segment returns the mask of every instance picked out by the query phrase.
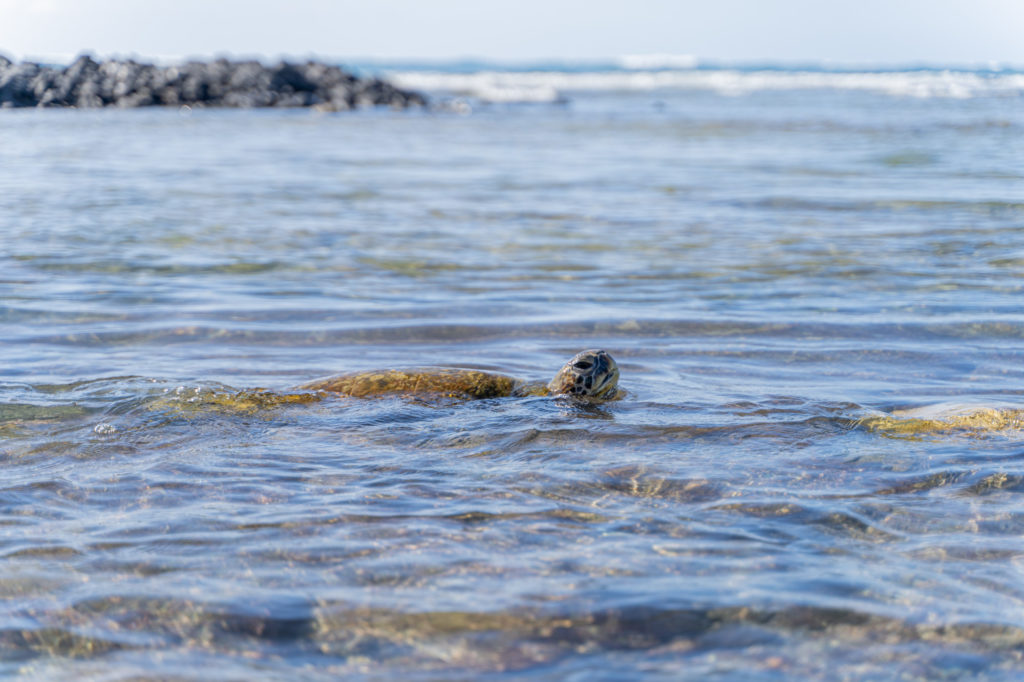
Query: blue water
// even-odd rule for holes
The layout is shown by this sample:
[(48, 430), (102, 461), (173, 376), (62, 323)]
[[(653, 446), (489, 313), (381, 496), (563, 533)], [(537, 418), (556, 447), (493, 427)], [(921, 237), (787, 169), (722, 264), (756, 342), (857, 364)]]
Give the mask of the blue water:
[[(437, 94), (438, 110), (321, 115), (303, 111), (4, 111), (0, 120), (0, 675), (33, 680), (467, 679), (1017, 679), (1024, 671), (1024, 434), (1013, 427), (891, 433), (864, 427), (864, 418), (951, 401), (1024, 407), (1024, 109), (1008, 73), (988, 92), (888, 91), (851, 85), (783, 87), (760, 72), (740, 90), (698, 86), (562, 89), (555, 103), (492, 103), (459, 87)], [(625, 398), (595, 406), (536, 396), (461, 402), (414, 396), (231, 409), (208, 398), (258, 386), (280, 392), (331, 373), (387, 367), (471, 367), (543, 382), (579, 349), (605, 347), (620, 363)]]

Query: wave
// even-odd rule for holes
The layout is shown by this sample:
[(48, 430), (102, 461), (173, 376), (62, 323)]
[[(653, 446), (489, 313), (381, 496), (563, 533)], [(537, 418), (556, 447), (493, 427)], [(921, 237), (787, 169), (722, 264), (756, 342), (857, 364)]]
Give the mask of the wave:
[(636, 70), (667, 69), (692, 69), (698, 66), (698, 60), (694, 55), (671, 54), (660, 54), (644, 54), (624, 55), (617, 60), (622, 68)]
[(903, 97), (953, 99), (1024, 96), (1024, 73), (1016, 71), (957, 70), (953, 69), (915, 69), (891, 71), (760, 68), (664, 68), (682, 56), (653, 55), (622, 58), (622, 67), (603, 70), (505, 70), (496, 68), (470, 72), (455, 72), (441, 69), (392, 71), (386, 75), (397, 87), (466, 96), (489, 102), (554, 102), (564, 99), (566, 93), (600, 92), (703, 91), (736, 96), (767, 91), (853, 91)]
[[(292, 329), (279, 329), (281, 318), (271, 315), (241, 326), (211, 324), (164, 326), (155, 321), (122, 330), (102, 330), (25, 336), (17, 340), (24, 343), (79, 347), (105, 347), (113, 345), (166, 345), (210, 341), (242, 345), (274, 345), (291, 347), (333, 347), (348, 345), (459, 343), (533, 338), (609, 340), (667, 337), (705, 339), (753, 337), (803, 340), (810, 338), (836, 341), (880, 340), (890, 343), (902, 340), (979, 340), (1017, 342), (1024, 337), (1024, 323), (1001, 319), (936, 322), (926, 319), (865, 323), (780, 321), (774, 322), (707, 320), (703, 319), (649, 320), (640, 318), (597, 322), (540, 320), (495, 324), (477, 323), (470, 319), (454, 320), (448, 323), (343, 323), (327, 329), (319, 321), (303, 326), (293, 320), (312, 319), (321, 312), (314, 310), (293, 310)], [(4, 389), (7, 385), (0, 383), (0, 399)]]

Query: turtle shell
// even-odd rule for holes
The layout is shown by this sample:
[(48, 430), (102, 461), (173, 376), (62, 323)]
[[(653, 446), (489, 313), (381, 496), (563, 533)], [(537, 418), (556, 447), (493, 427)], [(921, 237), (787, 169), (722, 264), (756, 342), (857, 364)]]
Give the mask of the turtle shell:
[(504, 397), (512, 395), (519, 382), (508, 376), (475, 370), (453, 369), (432, 369), (410, 370), (394, 369), (390, 370), (363, 372), (336, 376), (306, 384), (301, 388), (337, 393), (357, 397), (367, 397), (391, 395), (431, 395), (462, 398), (483, 398)]

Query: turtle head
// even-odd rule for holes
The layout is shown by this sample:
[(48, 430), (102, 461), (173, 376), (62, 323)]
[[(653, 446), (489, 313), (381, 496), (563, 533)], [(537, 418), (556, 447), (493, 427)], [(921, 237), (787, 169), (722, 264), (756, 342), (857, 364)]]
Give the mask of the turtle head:
[(615, 395), (619, 374), (617, 364), (605, 350), (586, 350), (579, 353), (569, 360), (549, 383), (548, 388), (551, 393), (602, 398), (610, 398)]

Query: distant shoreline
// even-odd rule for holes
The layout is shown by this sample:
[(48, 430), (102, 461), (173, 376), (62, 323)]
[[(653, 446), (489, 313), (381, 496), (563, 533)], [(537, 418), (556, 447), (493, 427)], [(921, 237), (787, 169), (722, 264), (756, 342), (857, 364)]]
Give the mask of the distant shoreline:
[(235, 61), (221, 58), (213, 61), (191, 61), (178, 65), (166, 66), (121, 59), (97, 61), (84, 54), (66, 67), (55, 67), (32, 62), (15, 63), (0, 55), (0, 108), (52, 107), (81, 108), (170, 106), (248, 108), (277, 107), (306, 107), (326, 111), (339, 111), (380, 106), (402, 109), (426, 105), (426, 98), (418, 92), (398, 88), (378, 78), (356, 76), (335, 65), (314, 61), (299, 63), (282, 62), (269, 67), (255, 60)]

